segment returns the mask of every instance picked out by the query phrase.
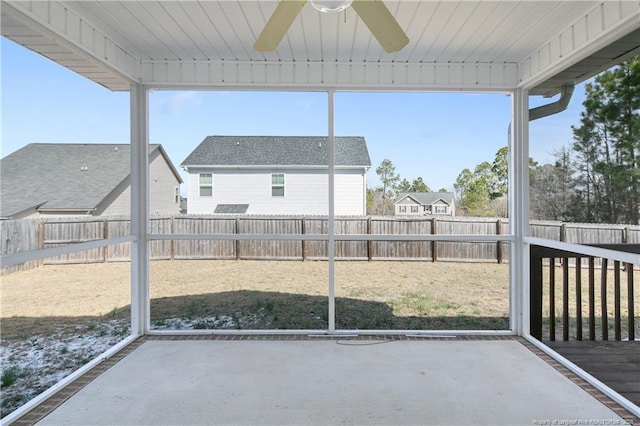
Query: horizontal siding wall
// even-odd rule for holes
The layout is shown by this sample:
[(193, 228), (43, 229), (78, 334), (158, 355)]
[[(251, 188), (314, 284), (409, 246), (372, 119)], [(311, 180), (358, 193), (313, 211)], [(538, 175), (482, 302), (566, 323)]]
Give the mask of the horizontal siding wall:
[(342, 216), (355, 215), (360, 216), (366, 214), (366, 193), (365, 189), (366, 185), (365, 177), (362, 171), (350, 170), (345, 170), (335, 174), (335, 215)]
[[(165, 215), (175, 215), (180, 214), (180, 204), (175, 199), (175, 188), (180, 187), (180, 183), (168, 164), (158, 149), (152, 154), (156, 156), (151, 162), (149, 166), (149, 172), (150, 176), (149, 185), (149, 213), (151, 217)], [(107, 199), (105, 210), (97, 213), (103, 216), (129, 215), (131, 208), (131, 188), (129, 182), (129, 177), (127, 180), (120, 185), (121, 190), (112, 192)]]
[[(74, 218), (27, 219), (2, 221), (2, 254), (8, 254), (130, 235), (130, 219), (123, 217)], [(223, 240), (155, 240), (150, 242), (150, 260), (173, 259), (210, 259), (321, 260), (327, 259), (327, 242), (310, 240), (301, 241)], [(296, 235), (328, 235), (328, 220), (326, 216), (177, 215), (151, 218), (149, 225), (151, 234)], [(379, 260), (477, 262), (507, 262), (509, 254), (509, 242), (484, 242), (476, 243), (432, 241), (348, 241), (336, 241), (336, 258), (340, 260)], [(508, 220), (494, 218), (386, 217), (351, 216), (335, 218), (335, 234), (340, 235), (508, 235)], [(533, 221), (530, 228), (531, 236), (560, 241), (589, 244), (606, 243), (640, 243), (640, 226), (585, 224)], [(2, 274), (46, 264), (130, 261), (130, 243), (124, 243), (45, 259), (3, 269)]]
[(131, 189), (129, 184), (121, 192), (114, 194), (109, 194), (109, 198), (116, 197), (111, 200), (107, 201), (108, 205), (104, 211), (95, 213), (105, 216), (129, 215), (131, 210)]
[(150, 216), (175, 215), (180, 214), (180, 206), (179, 199), (176, 203), (175, 192), (175, 188), (180, 187), (180, 183), (176, 176), (163, 156), (159, 149), (154, 152), (156, 156), (149, 166), (149, 212)]
[[(249, 204), (247, 214), (256, 215), (328, 215), (328, 176), (326, 171), (290, 169), (283, 168), (268, 170), (235, 170), (203, 169), (190, 173), (188, 178), (187, 213), (192, 214), (213, 214), (218, 204)], [(365, 178), (362, 171), (350, 170), (341, 170), (335, 174), (335, 215), (362, 215), (365, 210)], [(199, 173), (213, 173), (213, 197), (199, 197)], [(271, 173), (283, 173), (285, 177), (285, 197), (272, 196)]]

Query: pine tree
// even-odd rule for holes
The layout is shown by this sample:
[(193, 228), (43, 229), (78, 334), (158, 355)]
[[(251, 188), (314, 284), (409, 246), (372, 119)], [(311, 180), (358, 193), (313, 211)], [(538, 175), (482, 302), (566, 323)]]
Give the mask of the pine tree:
[(577, 221), (638, 224), (640, 220), (640, 57), (636, 57), (595, 77), (594, 81), (585, 85), (586, 91), (586, 98), (579, 126), (573, 128), (574, 139), (572, 147), (574, 162), (573, 166), (576, 173), (576, 184), (574, 188), (574, 202), (580, 207), (573, 210), (575, 215), (572, 219)]

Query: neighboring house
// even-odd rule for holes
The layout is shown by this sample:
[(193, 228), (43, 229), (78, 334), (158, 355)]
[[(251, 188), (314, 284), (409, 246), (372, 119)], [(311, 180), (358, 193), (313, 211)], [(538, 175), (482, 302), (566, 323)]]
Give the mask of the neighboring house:
[[(31, 217), (76, 215), (85, 216), (114, 215), (130, 215), (130, 146), (126, 144), (81, 144), (36, 143), (30, 144), (3, 158), (0, 164), (0, 218), (5, 219), (17, 219)], [(161, 145), (149, 145), (149, 197), (150, 215), (179, 214), (181, 177)]]
[(450, 192), (415, 192), (400, 194), (395, 203), (395, 215), (402, 216), (443, 215), (455, 216), (455, 209), (454, 194)]
[[(181, 163), (188, 173), (187, 210), (189, 214), (266, 214), (289, 215), (328, 215), (328, 137), (256, 136), (209, 136)], [(366, 173), (371, 163), (364, 137), (335, 137), (335, 215), (366, 215)]]

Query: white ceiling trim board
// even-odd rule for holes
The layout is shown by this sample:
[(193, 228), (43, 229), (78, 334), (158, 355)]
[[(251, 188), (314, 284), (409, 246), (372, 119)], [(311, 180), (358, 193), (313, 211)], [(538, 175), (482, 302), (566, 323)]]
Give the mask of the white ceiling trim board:
[(313, 62), (278, 62), (180, 61), (147, 61), (141, 63), (142, 83), (155, 87), (178, 86), (236, 86), (262, 88), (278, 88), (293, 87), (312, 90), (341, 89), (349, 89), (360, 90), (372, 88), (391, 90), (443, 90), (466, 91), (512, 91), (517, 85), (517, 66), (513, 64), (470, 64), (462, 63), (440, 64), (385, 63)]
[(519, 86), (527, 88), (534, 87), (552, 76), (584, 59), (634, 30), (640, 28), (640, 1), (606, 1), (599, 3), (584, 16), (574, 22), (552, 38), (519, 64)]
[[(136, 82), (139, 74), (139, 61), (102, 32), (56, 1), (42, 2), (18, 2), (4, 2), (2, 6), (3, 14), (10, 10), (12, 18), (46, 37), (49, 37), (62, 47), (77, 55), (81, 55), (85, 59), (98, 67), (107, 68), (127, 82)], [(20, 37), (15, 37), (16, 41), (20, 43)], [(64, 66), (68, 66), (64, 62), (60, 62)]]

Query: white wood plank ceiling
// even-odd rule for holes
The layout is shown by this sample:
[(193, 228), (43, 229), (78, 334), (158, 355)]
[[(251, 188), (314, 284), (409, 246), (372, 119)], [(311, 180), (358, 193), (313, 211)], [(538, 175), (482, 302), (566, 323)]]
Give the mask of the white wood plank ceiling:
[(411, 41), (399, 52), (386, 54), (351, 7), (340, 14), (320, 13), (309, 4), (305, 5), (276, 51), (262, 54), (251, 47), (278, 3), (274, 1), (226, 0), (220, 1), (90, 1), (4, 2), (2, 9), (2, 34), (114, 90), (127, 90), (131, 81), (159, 87), (199, 86), (321, 89), (474, 90), (509, 90), (521, 85), (533, 86), (640, 28), (640, 4), (637, 0), (577, 1), (384, 1)]

